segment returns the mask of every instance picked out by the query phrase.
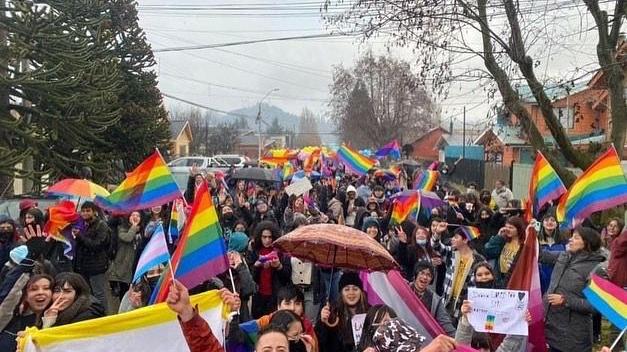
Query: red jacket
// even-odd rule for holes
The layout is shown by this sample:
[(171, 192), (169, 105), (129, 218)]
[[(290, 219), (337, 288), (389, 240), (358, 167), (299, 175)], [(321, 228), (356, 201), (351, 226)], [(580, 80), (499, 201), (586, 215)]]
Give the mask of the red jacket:
[(195, 309), (195, 314), (193, 318), (187, 322), (179, 321), (188, 346), (191, 352), (225, 352), (223, 347), (213, 334), (208, 324), (198, 313), (197, 309)]
[(611, 282), (621, 287), (627, 287), (627, 231), (624, 231), (612, 241), (611, 252), (608, 267), (608, 275)]

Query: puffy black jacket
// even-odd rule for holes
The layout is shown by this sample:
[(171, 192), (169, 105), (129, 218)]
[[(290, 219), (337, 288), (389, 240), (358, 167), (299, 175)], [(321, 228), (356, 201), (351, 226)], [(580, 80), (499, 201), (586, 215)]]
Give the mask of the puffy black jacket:
[(109, 264), (108, 250), (110, 241), (110, 230), (106, 223), (98, 218), (88, 225), (87, 230), (76, 237), (75, 272), (85, 275), (95, 275), (104, 273), (107, 271)]

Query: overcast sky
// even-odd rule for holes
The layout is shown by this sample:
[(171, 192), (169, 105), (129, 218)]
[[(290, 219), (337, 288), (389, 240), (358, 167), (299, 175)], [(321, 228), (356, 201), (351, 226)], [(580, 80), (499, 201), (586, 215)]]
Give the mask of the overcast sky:
[[(381, 53), (385, 52), (384, 37), (361, 45), (354, 37), (306, 39), (244, 45), (213, 49), (156, 53), (160, 85), (163, 93), (222, 110), (229, 110), (257, 104), (266, 93), (274, 89), (280, 89), (270, 94), (266, 101), (292, 113), (299, 114), (304, 106), (323, 116), (327, 109), (328, 89), (332, 81), (332, 66), (339, 64), (351, 66), (360, 54), (369, 49)], [(319, 3), (309, 0), (270, 1), (266, 0), (223, 0), (209, 1), (187, 0), (139, 0), (140, 24), (146, 32), (153, 49), (157, 49), (204, 44), (228, 43), (248, 40), (328, 33), (318, 13)], [(594, 68), (596, 32), (588, 30), (593, 26), (589, 18), (579, 16), (585, 10), (577, 0), (553, 0), (548, 3), (563, 7), (558, 18), (533, 24), (562, 37), (547, 44), (539, 43), (533, 50), (541, 64), (537, 71), (540, 78), (575, 76), (575, 68), (580, 67), (590, 70)], [(468, 121), (485, 122), (489, 107), (484, 89), (476, 83), (456, 83), (451, 84), (449, 98), (442, 102), (442, 120), (447, 121), (451, 117), (460, 122), (462, 109), (466, 105)], [(454, 68), (457, 73), (483, 64), (477, 59), (465, 60), (461, 56), (455, 61), (463, 61)], [(547, 0), (520, 0), (534, 14), (546, 4)], [(416, 57), (409, 50), (393, 49), (392, 55), (414, 61)], [(170, 99), (165, 99), (168, 106), (185, 105)], [(160, 7), (162, 5), (177, 6), (176, 10)], [(476, 41), (478, 36), (469, 35), (470, 41)]]

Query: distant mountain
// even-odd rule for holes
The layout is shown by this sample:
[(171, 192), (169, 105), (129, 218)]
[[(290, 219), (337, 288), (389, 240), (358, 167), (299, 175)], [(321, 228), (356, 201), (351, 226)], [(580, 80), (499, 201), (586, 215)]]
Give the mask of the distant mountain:
[[(291, 131), (298, 132), (298, 126), (300, 117), (294, 114), (287, 112), (276, 106), (265, 103), (261, 105), (261, 116), (265, 124), (262, 125), (262, 130), (265, 130), (267, 126), (271, 124), (274, 118), (277, 118), (280, 125), (286, 130)], [(255, 120), (258, 112), (258, 105), (254, 105), (248, 107), (237, 109), (228, 112), (234, 115), (214, 115), (212, 119), (215, 123), (228, 122), (233, 122), (237, 115), (242, 115), (247, 117), (246, 119), (250, 128), (256, 130)], [(318, 123), (318, 129), (320, 133), (323, 144), (333, 146), (338, 144), (338, 136), (334, 134), (337, 130), (334, 124), (321, 118)]]

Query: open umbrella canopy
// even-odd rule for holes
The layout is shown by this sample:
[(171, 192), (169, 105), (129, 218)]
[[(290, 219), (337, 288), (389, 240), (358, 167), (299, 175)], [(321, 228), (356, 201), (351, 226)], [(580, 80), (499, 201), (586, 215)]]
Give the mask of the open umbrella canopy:
[(267, 169), (258, 167), (252, 167), (248, 168), (235, 169), (229, 178), (236, 180), (262, 181), (269, 182), (278, 182), (280, 181), (275, 173), (271, 169)]
[(51, 186), (47, 190), (48, 193), (73, 196), (85, 198), (93, 198), (97, 195), (105, 197), (109, 196), (110, 194), (104, 187), (84, 179), (74, 179), (68, 178), (60, 181)]
[(332, 224), (314, 224), (300, 227), (276, 240), (273, 245), (280, 250), (294, 257), (322, 265), (357, 270), (382, 271), (390, 270), (398, 267), (397, 263), (383, 246), (363, 232), (347, 226)]

